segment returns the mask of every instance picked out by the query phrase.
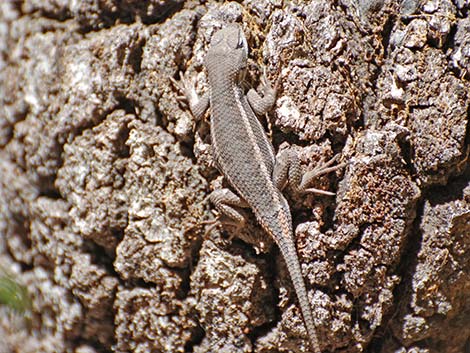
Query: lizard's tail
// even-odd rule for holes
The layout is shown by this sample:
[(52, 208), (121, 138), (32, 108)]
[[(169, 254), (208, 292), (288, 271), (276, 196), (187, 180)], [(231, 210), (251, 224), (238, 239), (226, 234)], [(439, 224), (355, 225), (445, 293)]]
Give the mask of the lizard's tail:
[(278, 245), (284, 258), (298, 299), (305, 326), (309, 337), (311, 348), (315, 353), (321, 353), (320, 347), (317, 335), (310, 304), (308, 298), (304, 280), (302, 274), (297, 252), (292, 238), (281, 237), (281, 239), (277, 239)]

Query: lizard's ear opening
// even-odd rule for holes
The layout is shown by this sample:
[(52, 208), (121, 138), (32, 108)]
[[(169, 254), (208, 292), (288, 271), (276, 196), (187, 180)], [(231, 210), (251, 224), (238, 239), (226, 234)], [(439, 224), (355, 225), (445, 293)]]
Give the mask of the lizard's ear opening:
[(247, 54), (248, 52), (248, 46), (247, 41), (245, 36), (241, 30), (240, 28), (239, 35), (237, 49), (241, 49), (240, 48), (244, 49)]

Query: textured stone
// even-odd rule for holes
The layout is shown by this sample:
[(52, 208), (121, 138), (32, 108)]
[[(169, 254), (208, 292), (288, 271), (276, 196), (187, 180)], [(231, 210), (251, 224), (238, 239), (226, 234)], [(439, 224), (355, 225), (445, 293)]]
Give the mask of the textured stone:
[(323, 351), (360, 352), (463, 352), (469, 343), (468, 204), (469, 19), (470, 5), (464, 0), (395, 1), (391, 0), (291, 1), (120, 1), (0, 0), (0, 262), (30, 294), (33, 308), (25, 317), (13, 315), (0, 305), (0, 351), (5, 352), (230, 352), (306, 352), (305, 332), (293, 288), (279, 252), (249, 213), (246, 227), (209, 228), (202, 222), (213, 220), (207, 200), (210, 190), (227, 185), (213, 166), (208, 121), (195, 121), (169, 78), (194, 77), (198, 94), (209, 91), (202, 61), (213, 33), (227, 22), (241, 22), (250, 48), (245, 86), (257, 88), (264, 66), (271, 82), (278, 82), (278, 99), (274, 110), (261, 119), (278, 150), (297, 150), (303, 169), (311, 169), (341, 152), (345, 168), (320, 178), (311, 186), (336, 192), (336, 197), (294, 194), (289, 187), (285, 190), (293, 214), (296, 244)]

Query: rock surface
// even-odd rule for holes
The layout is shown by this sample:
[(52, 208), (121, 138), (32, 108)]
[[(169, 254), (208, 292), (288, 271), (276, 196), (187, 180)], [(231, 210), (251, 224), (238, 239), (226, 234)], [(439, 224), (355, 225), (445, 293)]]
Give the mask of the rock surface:
[(286, 189), (293, 215), (297, 246), (322, 347), (324, 352), (465, 352), (470, 345), (470, 174), (469, 164), (470, 72), (470, 5), (468, 1), (433, 0), (289, 1), (120, 1), (8, 0), (0, 2), (0, 262), (30, 293), (33, 308), (27, 319), (0, 307), (0, 353), (21, 352), (306, 352), (308, 345), (294, 291), (279, 252), (251, 217), (245, 229), (217, 228), (207, 233), (201, 223), (215, 219), (206, 196), (223, 183), (212, 162), (208, 121), (195, 122), (171, 81), (182, 72), (194, 78), (199, 93), (209, 89), (202, 61), (212, 34), (229, 21), (242, 23), (250, 46), (247, 85), (257, 87), (264, 66), (270, 79), (279, 81), (278, 100), (264, 122), (277, 150), (297, 150), (304, 168), (310, 169), (340, 152), (347, 167), (331, 175), (323, 176), (312, 186), (336, 192), (336, 197), (295, 194)]

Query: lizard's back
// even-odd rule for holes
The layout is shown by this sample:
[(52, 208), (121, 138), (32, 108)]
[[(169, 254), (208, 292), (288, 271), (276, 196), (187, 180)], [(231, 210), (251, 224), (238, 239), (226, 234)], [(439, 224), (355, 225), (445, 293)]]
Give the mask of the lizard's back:
[(228, 77), (221, 77), (217, 74), (212, 78), (208, 67), (209, 77), (211, 84), (211, 139), (215, 159), (218, 167), (231, 185), (250, 206), (263, 227), (266, 222), (266, 217), (272, 217), (276, 218), (280, 210), (288, 207), (283, 196), (273, 184), (272, 175), (275, 158), (273, 148), (265, 133), (261, 124), (249, 105), (242, 89)]

